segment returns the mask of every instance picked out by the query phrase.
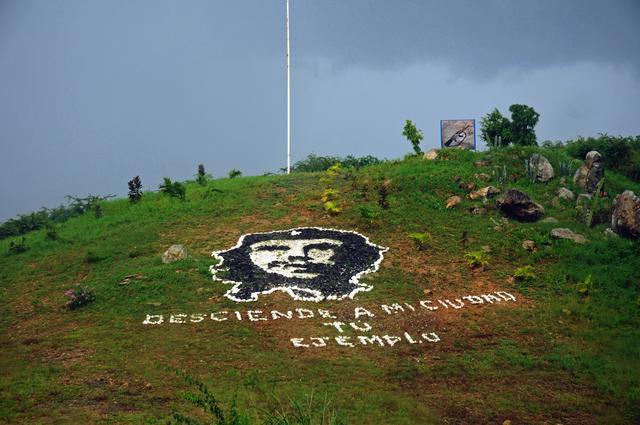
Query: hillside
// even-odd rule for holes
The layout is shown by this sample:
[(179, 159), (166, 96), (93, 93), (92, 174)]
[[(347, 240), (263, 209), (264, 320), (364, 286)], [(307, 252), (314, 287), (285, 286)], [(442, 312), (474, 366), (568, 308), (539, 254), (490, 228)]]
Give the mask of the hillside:
[[(634, 423), (640, 420), (640, 243), (604, 234), (607, 222), (587, 227), (572, 201), (555, 199), (563, 171), (567, 188), (579, 193), (571, 178), (581, 161), (572, 160), (562, 149), (505, 149), (490, 152), (442, 151), (436, 161), (413, 157), (357, 169), (337, 169), (332, 172), (210, 180), (205, 186), (188, 181), (185, 201), (159, 193), (145, 193), (138, 204), (123, 199), (101, 202), (103, 217), (87, 213), (57, 226), (53, 239), (44, 229), (26, 234), (26, 252), (9, 252), (11, 239), (0, 240), (0, 344), (0, 423), (166, 423), (174, 413), (206, 420), (203, 410), (185, 398), (185, 392), (198, 391), (177, 370), (194, 377), (208, 387), (226, 414), (236, 409), (247, 423), (306, 423), (295, 418), (314, 414), (314, 423), (323, 423), (382, 424), (446, 423), (547, 423), (551, 424)], [(308, 227), (356, 231), (377, 247), (371, 258), (381, 260), (364, 273), (352, 298), (305, 301), (312, 293), (299, 290), (258, 293), (257, 301), (237, 302), (224, 295), (233, 285), (212, 279), (211, 265), (220, 267), (219, 279), (234, 280), (220, 259), (232, 264), (233, 256), (213, 258), (212, 252), (234, 248), (242, 235)], [(491, 185), (500, 189), (515, 188), (527, 193), (558, 221), (521, 222), (506, 218), (495, 206), (495, 199), (470, 199), (464, 188), (473, 182), (476, 189)], [(541, 152), (553, 163), (557, 176), (547, 183), (532, 182), (523, 162), (534, 152)], [(626, 188), (640, 194), (640, 185), (607, 170), (605, 207)], [(79, 286), (93, 291), (96, 300), (76, 309), (66, 309), (67, 291)], [(173, 244), (185, 245), (189, 258), (164, 265), (160, 257)], [(550, 237), (553, 228), (568, 228), (588, 239), (583, 245)], [(459, 205), (446, 209), (447, 198), (461, 196)], [(535, 243), (532, 252), (521, 246), (526, 239)], [(345, 254), (345, 263), (359, 256)], [(334, 292), (330, 282), (319, 283)]]

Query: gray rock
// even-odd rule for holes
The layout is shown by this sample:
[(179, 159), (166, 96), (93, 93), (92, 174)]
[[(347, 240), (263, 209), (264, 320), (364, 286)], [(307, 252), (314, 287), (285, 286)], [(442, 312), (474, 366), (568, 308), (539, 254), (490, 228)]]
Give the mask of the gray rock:
[(532, 252), (536, 251), (537, 249), (537, 247), (534, 241), (530, 240), (525, 240), (524, 242), (523, 240), (522, 247), (526, 250)]
[(551, 230), (551, 237), (558, 239), (566, 239), (571, 240), (576, 243), (583, 244), (587, 242), (587, 239), (582, 235), (575, 233), (569, 229), (565, 228), (556, 228)]
[(426, 152), (423, 154), (423, 158), (427, 160), (433, 160), (437, 159), (439, 149), (431, 149), (430, 150)]
[(595, 192), (597, 185), (604, 176), (604, 164), (602, 160), (602, 157), (598, 151), (591, 151), (586, 154), (585, 162), (576, 172), (574, 176), (574, 182), (582, 189), (589, 193)]
[(536, 181), (542, 182), (546, 182), (550, 180), (554, 177), (554, 170), (551, 164), (546, 157), (536, 153), (537, 154), (533, 154), (529, 160), (529, 166), (533, 168), (535, 172)]
[(483, 215), (487, 213), (487, 209), (483, 207), (479, 207), (475, 206), (477, 207), (473, 207), (469, 210), (472, 215)]
[(615, 198), (615, 206), (611, 220), (611, 226), (612, 230), (621, 236), (632, 239), (636, 239), (640, 238), (640, 199), (633, 191), (627, 190)]
[(618, 237), (620, 236), (616, 233), (610, 228), (606, 228), (603, 233), (605, 237)]
[(557, 194), (559, 198), (566, 200), (571, 200), (575, 199), (575, 194), (570, 190), (564, 187), (562, 187), (558, 189)]
[(495, 195), (500, 193), (500, 189), (497, 188), (492, 186), (487, 186), (476, 191), (469, 193), (468, 197), (474, 200), (484, 198), (489, 198), (495, 196)]
[(178, 244), (173, 244), (168, 250), (163, 253), (162, 258), (162, 262), (165, 264), (171, 263), (180, 260), (187, 258), (187, 252), (186, 248), (182, 245)]
[(540, 219), (544, 214), (544, 208), (539, 204), (531, 200), (526, 193), (513, 189), (508, 189), (505, 193), (504, 199), (498, 202), (498, 206), (503, 213), (509, 217), (521, 221), (531, 222)]

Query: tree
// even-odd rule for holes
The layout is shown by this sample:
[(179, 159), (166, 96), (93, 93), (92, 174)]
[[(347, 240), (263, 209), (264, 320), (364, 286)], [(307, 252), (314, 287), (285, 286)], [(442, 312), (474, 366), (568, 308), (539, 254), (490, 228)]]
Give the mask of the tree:
[(511, 138), (511, 124), (509, 120), (501, 114), (496, 107), (493, 111), (481, 118), (481, 137), (489, 146), (494, 148), (508, 145)]
[(424, 136), (421, 130), (417, 129), (413, 122), (410, 120), (406, 120), (402, 135), (406, 137), (410, 141), (413, 146), (414, 151), (416, 155), (421, 155), (422, 151), (419, 145)]
[(129, 190), (128, 194), (129, 200), (133, 203), (137, 202), (141, 199), (142, 195), (141, 186), (142, 188), (141, 180), (139, 176), (135, 176), (133, 179), (128, 182), (128, 186)]
[(537, 141), (534, 126), (538, 123), (540, 115), (532, 107), (521, 104), (512, 104), (509, 109), (511, 113), (511, 129), (512, 143), (518, 145), (537, 145)]

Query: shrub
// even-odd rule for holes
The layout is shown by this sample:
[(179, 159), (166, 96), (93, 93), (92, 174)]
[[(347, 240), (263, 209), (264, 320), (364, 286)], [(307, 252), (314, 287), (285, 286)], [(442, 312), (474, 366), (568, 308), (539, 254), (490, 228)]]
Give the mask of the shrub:
[(388, 179), (384, 179), (378, 187), (378, 205), (383, 209), (389, 209), (388, 197), (391, 191), (391, 186), (392, 182)]
[(48, 224), (47, 222), (46, 228), (45, 239), (54, 241), (59, 239), (55, 225), (53, 223), (49, 222)]
[(353, 168), (357, 169), (381, 163), (381, 160), (373, 156), (356, 157), (349, 155), (345, 157), (335, 156), (318, 156), (314, 154), (309, 154), (306, 158), (295, 163), (291, 168), (291, 172), (321, 172), (326, 170), (333, 165), (338, 164), (344, 168)]
[(370, 224), (373, 224), (381, 215), (381, 211), (376, 208), (376, 207), (368, 205), (363, 205), (358, 207), (359, 212), (362, 219), (366, 221)]
[(472, 251), (465, 254), (464, 256), (467, 261), (467, 263), (471, 268), (475, 268), (484, 269), (489, 263), (489, 258), (487, 254), (483, 251)]
[(186, 197), (186, 188), (184, 184), (178, 181), (172, 182), (170, 178), (164, 176), (164, 182), (159, 187), (161, 192), (173, 197), (179, 198), (180, 200), (185, 201)]
[(29, 248), (26, 243), (26, 238), (22, 237), (20, 242), (11, 241), (8, 250), (10, 254), (18, 254), (26, 252)]
[(142, 195), (142, 190), (141, 192), (142, 185), (141, 180), (139, 176), (135, 176), (133, 179), (128, 182), (128, 190), (129, 188), (128, 197), (131, 203), (136, 203), (141, 199)]
[(96, 203), (94, 211), (94, 215), (97, 220), (103, 216), (103, 211), (101, 205), (102, 204)]
[(569, 155), (580, 160), (584, 160), (587, 153), (593, 150), (600, 152), (602, 156), (606, 168), (619, 172), (624, 175), (637, 182), (640, 182), (640, 136), (630, 137), (616, 137), (605, 134), (599, 134), (598, 137), (590, 137), (586, 138), (580, 137), (575, 140), (566, 141), (566, 150)]
[(420, 147), (420, 141), (424, 138), (422, 131), (418, 129), (411, 120), (406, 120), (405, 125), (403, 129), (402, 135), (406, 137), (411, 143), (415, 154), (417, 155), (421, 155), (422, 151)]
[(513, 276), (516, 281), (527, 281), (532, 280), (536, 277), (535, 275), (533, 266), (529, 265), (525, 265), (527, 266), (520, 267), (515, 269)]
[(196, 176), (196, 180), (198, 184), (204, 186), (207, 184), (208, 180), (208, 176), (206, 173), (205, 168), (203, 164), (199, 164), (198, 166), (198, 170)]
[(228, 174), (228, 177), (231, 179), (238, 177), (239, 177), (243, 174), (242, 173), (241, 171), (234, 168), (235, 169), (230, 170)]
[(328, 188), (324, 190), (321, 198), (323, 203), (325, 203), (329, 201), (333, 201), (337, 200), (339, 196), (339, 192), (337, 190), (330, 188)]
[(428, 246), (432, 239), (432, 237), (430, 233), (411, 233), (410, 232), (409, 237), (415, 244), (418, 249), (421, 250), (425, 249)]
[(576, 289), (580, 294), (585, 296), (590, 294), (593, 290), (594, 285), (593, 282), (592, 278), (592, 274), (590, 274), (584, 279), (586, 280), (581, 281), (576, 284)]
[(95, 301), (96, 298), (94, 293), (88, 288), (84, 287), (78, 287), (78, 288), (66, 290), (65, 294), (69, 299), (65, 306), (70, 310), (74, 310)]
[(325, 211), (331, 215), (336, 215), (340, 213), (341, 212), (341, 208), (333, 201), (328, 201), (323, 203), (323, 207)]

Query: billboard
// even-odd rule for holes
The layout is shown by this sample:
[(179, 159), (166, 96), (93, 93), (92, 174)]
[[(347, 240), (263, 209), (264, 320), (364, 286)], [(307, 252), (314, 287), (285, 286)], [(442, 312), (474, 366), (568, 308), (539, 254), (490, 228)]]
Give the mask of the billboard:
[(440, 123), (441, 148), (460, 148), (464, 149), (475, 150), (476, 146), (475, 129), (475, 119), (463, 119), (459, 120), (441, 120)]

